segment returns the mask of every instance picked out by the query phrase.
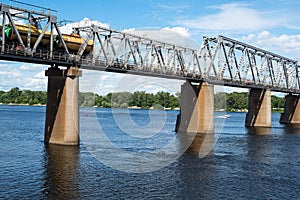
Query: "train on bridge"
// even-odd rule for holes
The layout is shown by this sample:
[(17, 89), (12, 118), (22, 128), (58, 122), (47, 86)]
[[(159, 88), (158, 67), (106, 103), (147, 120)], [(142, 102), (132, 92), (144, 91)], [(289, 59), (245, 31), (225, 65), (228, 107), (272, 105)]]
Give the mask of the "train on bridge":
[[(43, 30), (39, 30), (36, 26), (30, 25), (22, 25), (16, 24), (15, 26), (19, 33), (25, 46), (27, 45), (28, 39), (28, 35), (30, 32), (30, 45), (33, 46), (37, 40), (42, 31)], [(73, 33), (69, 34), (62, 34), (62, 38), (63, 38), (70, 53), (77, 53), (79, 49), (84, 42), (84, 38), (82, 38), (79, 34)], [(22, 46), (18, 45), (19, 41), (16, 33), (13, 28), (14, 27), (10, 24), (6, 24), (8, 25), (5, 25), (5, 41), (7, 45), (15, 46), (18, 50), (22, 50)], [(39, 48), (50, 49), (50, 45), (51, 33), (46, 31), (39, 45)], [(53, 40), (54, 47), (56, 51), (62, 51), (64, 50), (63, 45), (58, 35), (54, 35)], [(84, 52), (86, 54), (92, 52), (93, 48), (93, 40), (89, 40)], [(0, 33), (2, 36), (2, 28), (0, 25)]]

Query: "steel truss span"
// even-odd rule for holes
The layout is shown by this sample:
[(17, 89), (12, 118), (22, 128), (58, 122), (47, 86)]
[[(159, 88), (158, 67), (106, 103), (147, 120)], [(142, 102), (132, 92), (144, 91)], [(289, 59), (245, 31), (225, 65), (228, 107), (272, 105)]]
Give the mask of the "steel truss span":
[(4, 4), (0, 4), (0, 12), (2, 23), (0, 28), (1, 44), (0, 59), (33, 63), (48, 64), (54, 66), (75, 66), (86, 69), (108, 71), (158, 77), (196, 81), (204, 81), (215, 84), (248, 88), (259, 88), (288, 93), (300, 93), (299, 68), (297, 61), (270, 52), (223, 36), (213, 38), (203, 37), (201, 49), (192, 49), (147, 38), (125, 32), (109, 29), (92, 24), (83, 27), (77, 26), (73, 28), (73, 34), (62, 34), (57, 21), (57, 15), (52, 13), (53, 10), (42, 12), (25, 9)]

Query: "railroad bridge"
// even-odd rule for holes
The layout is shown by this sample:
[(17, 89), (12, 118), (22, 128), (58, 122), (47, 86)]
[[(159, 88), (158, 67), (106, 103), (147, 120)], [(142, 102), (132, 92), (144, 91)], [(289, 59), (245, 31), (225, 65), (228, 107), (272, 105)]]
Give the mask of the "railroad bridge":
[(300, 124), (300, 109), (298, 104), (300, 91), (299, 68), (297, 61), (223, 36), (211, 37), (203, 37), (201, 49), (194, 49), (167, 43), (104, 27), (93, 25), (82, 27), (74, 27), (73, 34), (65, 34), (61, 33), (57, 19), (57, 13), (53, 10), (49, 9), (45, 12), (1, 4), (0, 9), (2, 20), (0, 31), (1, 40), (0, 45), (0, 59), (5, 60), (50, 65), (45, 74), (48, 78), (47, 101), (45, 131), (45, 142), (58, 144), (79, 145), (79, 108), (78, 104), (79, 78), (82, 74), (81, 69), (97, 70), (173, 79), (186, 80), (181, 89), (181, 110), (177, 120), (176, 130), (186, 132), (214, 132), (214, 85), (220, 85), (245, 88), (249, 88), (249, 107), (245, 122), (245, 126), (256, 127), (271, 127), (271, 91), (286, 93), (285, 111), (281, 116), (280, 122), (287, 124)]

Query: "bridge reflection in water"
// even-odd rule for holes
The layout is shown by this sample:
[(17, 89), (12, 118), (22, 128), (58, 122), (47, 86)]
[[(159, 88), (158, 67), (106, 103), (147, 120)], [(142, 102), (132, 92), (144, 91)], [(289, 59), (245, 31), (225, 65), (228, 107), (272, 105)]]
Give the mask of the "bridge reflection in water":
[(80, 150), (78, 146), (66, 146), (49, 144), (45, 145), (44, 162), (44, 173), (45, 187), (43, 192), (47, 198), (54, 199), (64, 199), (77, 198), (79, 194), (78, 193), (78, 187), (80, 179), (78, 169), (79, 171), (79, 158)]

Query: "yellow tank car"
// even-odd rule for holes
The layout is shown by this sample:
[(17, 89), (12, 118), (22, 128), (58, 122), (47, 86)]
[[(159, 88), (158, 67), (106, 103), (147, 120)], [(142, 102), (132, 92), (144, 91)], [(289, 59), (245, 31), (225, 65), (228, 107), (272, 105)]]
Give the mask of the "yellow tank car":
[[(80, 47), (84, 42), (84, 38), (83, 38), (76, 34), (73, 33), (69, 35), (67, 34), (62, 34), (62, 38), (63, 38), (69, 51), (76, 52), (78, 51)], [(90, 40), (84, 52), (85, 53), (90, 53), (92, 51), (93, 47), (93, 42), (94, 41)], [(63, 46), (61, 42), (59, 40), (57, 35), (55, 38), (55, 42), (58, 47), (59, 48), (63, 48)]]
[[(17, 30), (18, 30), (23, 42), (25, 46), (27, 45), (28, 29), (28, 25), (16, 25)], [(17, 36), (13, 29), (11, 25), (6, 25), (5, 30), (7, 39), (11, 41), (18, 41)], [(39, 36), (42, 31), (43, 30), (38, 30), (35, 26), (31, 26), (31, 39), (30, 41), (31, 45), (34, 45)], [(40, 43), (40, 45), (45, 46), (49, 46), (50, 44), (50, 32), (45, 32), (44, 36)]]
[[(83, 38), (76, 34), (73, 33), (69, 35), (67, 34), (62, 34), (62, 38), (63, 38), (69, 51), (72, 52), (77, 52), (82, 44), (84, 43), (84, 38)], [(17, 36), (11, 25), (7, 24), (5, 28), (5, 33), (6, 39), (10, 42), (18, 42)], [(28, 25), (16, 25), (17, 30), (18, 30), (23, 42), (26, 47), (27, 45), (28, 29)], [(37, 40), (42, 31), (43, 30), (38, 30), (35, 26), (31, 26), (31, 40), (30, 45), (33, 46)], [(46, 31), (39, 45), (40, 47), (49, 48), (50, 46), (50, 41), (51, 33)], [(58, 35), (54, 35), (54, 46), (57, 50), (62, 49), (63, 49), (63, 46), (59, 39)], [(94, 41), (90, 40), (84, 52), (85, 54), (90, 53), (93, 49), (93, 42)], [(2, 29), (0, 25), (0, 33)]]

